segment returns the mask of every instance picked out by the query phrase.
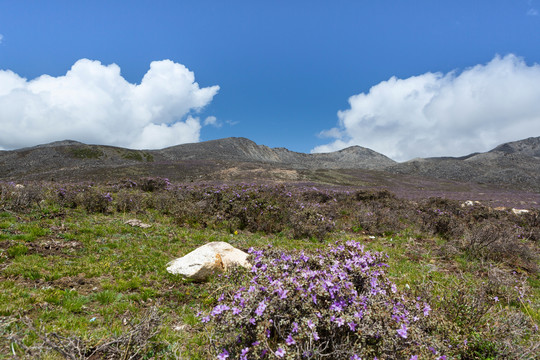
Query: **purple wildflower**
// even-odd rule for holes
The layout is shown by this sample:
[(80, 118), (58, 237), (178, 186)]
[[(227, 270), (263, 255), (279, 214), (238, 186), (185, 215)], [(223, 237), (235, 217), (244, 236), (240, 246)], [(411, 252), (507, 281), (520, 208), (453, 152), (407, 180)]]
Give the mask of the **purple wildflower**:
[(424, 315), (425, 316), (429, 316), (429, 312), (431, 311), (431, 306), (430, 308), (429, 304), (425, 303), (423, 311)]
[(286, 340), (286, 344), (290, 346), (291, 345), (297, 344), (296, 343), (296, 342), (290, 334), (289, 335)]
[(247, 348), (242, 349), (241, 353), (241, 357), (246, 357), (246, 356), (249, 351), (249, 347), (245, 347)]
[(343, 301), (338, 301), (340, 302), (334, 302), (330, 307), (330, 309), (335, 311), (337, 312), (341, 312), (343, 309)]
[(282, 348), (278, 348), (275, 353), (276, 356), (280, 358), (284, 357), (285, 353), (286, 353), (284, 349)]
[(256, 310), (255, 311), (256, 315), (261, 316), (264, 312), (267, 306), (266, 302), (264, 300), (260, 302)]
[(230, 310), (230, 307), (226, 305), (218, 305), (212, 310), (211, 314), (212, 316), (216, 316), (220, 314), (225, 311)]
[(402, 324), (400, 329), (397, 330), (398, 335), (403, 338), (407, 338), (407, 326), (406, 328), (405, 324)]
[(287, 298), (287, 293), (288, 295), (289, 290), (286, 290), (278, 289), (278, 294), (280, 295), (280, 299), (284, 299)]
[(218, 360), (224, 360), (228, 358), (229, 356), (229, 352), (225, 349), (223, 349), (223, 352), (218, 355)]

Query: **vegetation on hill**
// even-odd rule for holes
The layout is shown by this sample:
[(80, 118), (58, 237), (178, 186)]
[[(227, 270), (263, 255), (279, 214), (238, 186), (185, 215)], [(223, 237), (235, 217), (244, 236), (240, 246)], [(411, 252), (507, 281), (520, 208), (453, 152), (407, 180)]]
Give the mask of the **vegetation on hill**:
[[(466, 359), (535, 358), (540, 346), (540, 279), (538, 268), (540, 241), (540, 219), (538, 209), (519, 215), (479, 204), (462, 207), (460, 203), (443, 197), (411, 201), (387, 191), (291, 184), (176, 184), (162, 178), (145, 178), (105, 184), (73, 183), (0, 183), (0, 358), (137, 359), (176, 359), (251, 358), (264, 353), (267, 359), (326, 358)], [(253, 270), (237, 270), (224, 276), (216, 276), (207, 283), (194, 283), (166, 272), (166, 263), (210, 241), (225, 241), (252, 254)], [(149, 229), (131, 226), (125, 222), (133, 217), (152, 225)]]

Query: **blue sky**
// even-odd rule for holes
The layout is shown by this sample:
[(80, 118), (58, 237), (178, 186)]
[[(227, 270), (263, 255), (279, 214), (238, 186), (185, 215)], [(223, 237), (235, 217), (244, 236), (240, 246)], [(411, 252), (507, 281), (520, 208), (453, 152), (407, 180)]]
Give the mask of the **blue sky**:
[[(540, 78), (540, 0), (440, 1), (224, 1), (0, 1), (0, 124), (6, 129), (0, 137), (0, 150), (26, 146), (70, 137), (80, 141), (137, 147), (158, 147), (186, 141), (201, 141), (238, 135), (272, 147), (282, 147), (301, 152), (337, 150), (352, 145), (369, 147), (401, 161), (417, 156), (458, 155), (487, 150), (502, 142), (540, 135), (540, 82), (533, 82)], [(74, 110), (76, 100), (58, 100), (61, 96), (89, 98), (91, 89), (108, 92), (112, 85), (77, 90), (77, 84), (88, 83), (90, 77), (116, 63), (120, 74), (109, 74), (110, 82), (124, 80), (123, 87), (140, 84), (152, 63), (167, 59), (186, 68), (155, 65), (154, 78), (164, 79), (138, 92), (154, 96), (145, 108), (131, 108), (120, 114), (117, 109), (145, 103), (140, 93), (127, 106), (121, 91), (114, 94), (114, 106), (101, 106), (97, 99), (94, 110), (86, 106)], [(178, 82), (189, 68), (198, 87), (182, 82), (184, 98), (178, 99), (167, 88), (168, 71), (176, 71)], [(61, 85), (51, 80), (63, 78), (81, 58), (95, 62), (79, 62), (77, 82)], [(493, 105), (506, 101), (512, 85), (519, 94), (503, 107), (490, 114)], [(457, 92), (481, 95), (473, 103), (455, 96)], [(138, 114), (158, 107), (173, 109), (138, 118)], [(36, 99), (37, 94), (53, 93), (48, 86), (59, 91), (57, 95)], [(120, 137), (113, 134), (133, 128), (132, 134)], [(77, 123), (91, 111), (87, 124)], [(52, 77), (36, 82), (44, 73)]]

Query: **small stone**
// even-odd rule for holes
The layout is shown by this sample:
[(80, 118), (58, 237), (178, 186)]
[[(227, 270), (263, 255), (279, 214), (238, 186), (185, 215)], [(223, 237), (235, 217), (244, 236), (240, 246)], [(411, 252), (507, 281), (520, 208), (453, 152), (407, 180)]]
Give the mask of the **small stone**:
[(152, 226), (152, 225), (144, 223), (141, 221), (137, 219), (129, 219), (124, 223), (134, 227), (148, 228)]

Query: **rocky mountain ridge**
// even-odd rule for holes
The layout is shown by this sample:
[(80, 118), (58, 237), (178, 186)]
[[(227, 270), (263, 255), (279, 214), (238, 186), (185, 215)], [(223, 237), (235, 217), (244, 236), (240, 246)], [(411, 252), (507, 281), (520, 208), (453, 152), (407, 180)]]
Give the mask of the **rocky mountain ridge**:
[[(493, 184), (521, 190), (540, 192), (540, 136), (503, 144), (485, 153), (475, 153), (460, 157), (445, 157), (417, 159), (398, 163), (383, 155), (366, 148), (355, 146), (331, 153), (308, 154), (295, 152), (284, 148), (272, 148), (258, 144), (246, 138), (228, 138), (196, 143), (179, 145), (158, 150), (134, 150), (111, 146), (89, 145), (75, 141), (67, 140), (10, 151), (0, 151), (0, 180), (7, 181), (58, 179), (78, 181), (82, 179), (102, 180), (121, 177), (162, 176), (181, 181), (203, 180), (254, 179), (312, 180), (328, 182), (362, 183), (363, 177), (376, 172), (383, 174), (385, 178), (407, 176), (483, 184)], [(369, 175), (372, 179), (380, 175)]]
[(351, 169), (361, 169), (378, 170), (382, 169), (397, 163), (393, 160), (372, 150), (358, 146), (350, 147), (336, 152), (315, 154), (310, 154), (294, 152), (284, 148), (270, 148), (264, 145), (259, 145), (247, 138), (227, 138), (197, 143), (180, 145), (157, 151), (170, 160), (203, 159), (215, 159), (243, 161), (249, 161), (282, 165), (296, 169), (338, 169), (342, 168)]

